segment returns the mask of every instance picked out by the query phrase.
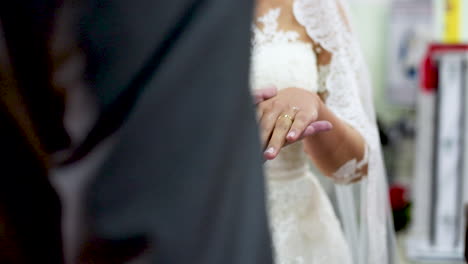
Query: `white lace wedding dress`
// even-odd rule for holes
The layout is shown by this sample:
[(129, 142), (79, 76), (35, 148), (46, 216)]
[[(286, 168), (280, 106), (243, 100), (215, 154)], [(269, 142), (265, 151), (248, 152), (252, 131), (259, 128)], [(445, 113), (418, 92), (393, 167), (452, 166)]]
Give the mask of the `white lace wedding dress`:
[[(343, 213), (347, 234), (346, 238), (326, 193), (310, 169), (309, 160), (304, 151), (302, 141), (284, 148), (276, 159), (265, 163), (267, 181), (270, 221), (277, 264), (315, 264), (388, 263), (386, 243), (386, 200), (378, 194), (372, 202), (365, 198), (361, 198), (361, 208), (367, 208), (359, 212)], [(345, 184), (363, 176), (356, 172), (363, 166), (368, 165), (368, 174), (376, 179), (384, 176), (381, 169), (379, 145), (375, 127), (375, 121), (365, 113), (365, 107), (360, 104), (363, 97), (358, 90), (353, 90), (353, 81), (349, 82), (350, 74), (343, 69), (343, 62), (334, 57), (330, 65), (318, 68), (316, 55), (311, 44), (299, 41), (298, 32), (279, 30), (277, 20), (282, 10), (278, 8), (269, 10), (263, 17), (257, 18), (262, 27), (254, 27), (254, 34), (252, 56), (251, 85), (254, 90), (274, 85), (279, 89), (290, 87), (302, 88), (312, 92), (327, 90), (330, 95), (326, 103), (337, 116), (346, 121), (361, 133), (367, 142), (366, 155), (362, 161), (352, 160), (343, 165), (332, 177), (337, 183)], [(327, 37), (337, 37), (332, 34), (326, 35), (327, 29), (310, 27), (315, 24), (320, 26), (320, 19), (324, 19), (323, 9), (329, 8), (332, 0), (297, 0), (294, 4), (294, 12), (297, 20), (305, 27), (310, 36), (328, 50), (340, 54), (341, 49), (334, 49), (325, 41)], [(378, 181), (366, 180), (362, 192), (366, 198), (379, 192), (379, 186), (385, 190), (385, 183), (381, 186)], [(384, 211), (383, 215), (373, 206), (380, 207)], [(313, 10), (308, 12), (306, 7), (313, 4)], [(357, 223), (357, 218), (366, 219), (359, 222), (361, 226)], [(362, 225), (372, 229), (363, 230)], [(342, 33), (335, 31), (330, 28), (331, 33)], [(351, 201), (349, 194), (345, 200)], [(354, 67), (351, 63), (345, 67)]]
[[(275, 160), (269, 161), (265, 164), (269, 195), (270, 218), (276, 256), (278, 264), (344, 264), (351, 263), (351, 256), (339, 223), (326, 194), (316, 178), (311, 172), (309, 165), (308, 158), (303, 150), (302, 142), (298, 142), (283, 149)], [(253, 53), (252, 87), (260, 88), (273, 84), (280, 89), (291, 87), (300, 87), (316, 93), (319, 81), (315, 54), (310, 44), (297, 41), (298, 34), (294, 32), (278, 32), (277, 27), (277, 19), (280, 13), (281, 9), (273, 9), (260, 19), (263, 24), (263, 30), (256, 29)]]

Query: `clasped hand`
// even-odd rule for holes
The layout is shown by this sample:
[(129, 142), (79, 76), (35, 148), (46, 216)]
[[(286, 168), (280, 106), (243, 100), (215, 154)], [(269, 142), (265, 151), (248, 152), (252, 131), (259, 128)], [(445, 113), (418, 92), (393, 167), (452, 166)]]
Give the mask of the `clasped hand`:
[(274, 87), (257, 90), (254, 93), (254, 98), (257, 109), (257, 115), (260, 126), (261, 138), (265, 159), (271, 160), (277, 157), (282, 147), (301, 140), (306, 137), (311, 136), (317, 133), (328, 131), (332, 129), (332, 124), (327, 121), (319, 120), (320, 107), (324, 107), (318, 95), (300, 88), (289, 88), (278, 91)]

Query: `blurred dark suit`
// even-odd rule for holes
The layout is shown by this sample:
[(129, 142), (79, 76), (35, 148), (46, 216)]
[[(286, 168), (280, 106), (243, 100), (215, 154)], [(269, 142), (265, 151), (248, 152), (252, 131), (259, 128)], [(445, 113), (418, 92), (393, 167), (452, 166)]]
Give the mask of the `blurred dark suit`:
[[(131, 82), (142, 70), (149, 69), (151, 74), (140, 80), (137, 92), (132, 94), (129, 114), (116, 134), (117, 141), (88, 192), (88, 221), (91, 240), (87, 243), (82, 258), (83, 263), (118, 263), (124, 258), (129, 259), (144, 250), (152, 263), (243, 263), (272, 263), (271, 246), (267, 224), (260, 149), (248, 85), (250, 34), (252, 3), (247, 0), (191, 0), (156, 1), (152, 0), (114, 0), (88, 1), (80, 26), (81, 43), (87, 57), (87, 72), (86, 79), (98, 98), (103, 113), (113, 108), (113, 104), (126, 90)], [(29, 113), (26, 118), (33, 120), (37, 128), (30, 141), (24, 140), (25, 149), (37, 155), (32, 160), (67, 147), (68, 142), (60, 121), (52, 119), (54, 126), (46, 126), (45, 133), (40, 132), (44, 122)], [(62, 106), (54, 86), (44, 81), (43, 94), (54, 95), (40, 102), (60, 110)], [(30, 176), (35, 177), (47, 174), (47, 162), (43, 162)], [(59, 222), (59, 209), (53, 207), (54, 222), (48, 225), (52, 231)], [(41, 190), (47, 190), (55, 204), (59, 204), (46, 180)], [(41, 256), (35, 257), (36, 263), (60, 263), (60, 257), (55, 261), (39, 261), (47, 258)], [(5, 116), (18, 123), (20, 118), (11, 118), (7, 113), (12, 106), (4, 103)], [(48, 244), (51, 251), (60, 249), (60, 242)], [(35, 135), (49, 135), (57, 133), (53, 141)], [(19, 146), (21, 137), (12, 138), (10, 144)], [(55, 110), (53, 116), (62, 117), (63, 113)], [(42, 12), (32, 12), (31, 16), (41, 16)], [(18, 157), (11, 156), (10, 160), (17, 161)], [(32, 249), (18, 247), (27, 252)], [(23, 125), (16, 130), (26, 130)], [(53, 78), (49, 76), (49, 83), (53, 83)], [(18, 87), (30, 87), (25, 84)]]
[(0, 264), (19, 263), (49, 263), (54, 264), (63, 262), (61, 235), (61, 207), (60, 202), (48, 179), (48, 170), (50, 166), (50, 154), (69, 147), (70, 141), (62, 121), (64, 112), (64, 89), (52, 77), (71, 50), (50, 49), (51, 46), (64, 41), (52, 37), (62, 35), (54, 31), (54, 16), (60, 3), (56, 1), (1, 1), (0, 6), (0, 156)]

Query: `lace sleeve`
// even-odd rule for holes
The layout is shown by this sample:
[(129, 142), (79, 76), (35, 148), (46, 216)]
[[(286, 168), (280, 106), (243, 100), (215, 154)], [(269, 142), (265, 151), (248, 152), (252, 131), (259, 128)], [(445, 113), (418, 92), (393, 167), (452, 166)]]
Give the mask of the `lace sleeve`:
[[(365, 158), (361, 161), (350, 161), (335, 173), (334, 178), (340, 183), (349, 183), (358, 176), (359, 167), (367, 164), (367, 176), (359, 186), (363, 188), (359, 201), (361, 210), (356, 212), (348, 210), (355, 201), (353, 194), (345, 186), (337, 187), (337, 195), (343, 197), (339, 205), (344, 223), (349, 224), (345, 229), (348, 238), (353, 248), (352, 252), (357, 254), (358, 263), (389, 263), (389, 258), (392, 254), (391, 249), (394, 245), (394, 234), (392, 230), (392, 221), (389, 206), (387, 186), (374, 110), (370, 80), (357, 40), (353, 36), (346, 3), (341, 0), (295, 0), (293, 8), (294, 14), (298, 22), (304, 27), (311, 38), (323, 48), (332, 54), (331, 62), (327, 65), (319, 68), (322, 90), (326, 89), (328, 93), (326, 104), (336, 115), (356, 129), (363, 136), (367, 145)], [(359, 219), (359, 229), (355, 226)]]
[(346, 163), (331, 176), (336, 182), (345, 184), (350, 183), (365, 176), (360, 172), (368, 163), (369, 151), (378, 140), (373, 123), (372, 117), (366, 113), (360, 91), (362, 85), (369, 85), (362, 76), (365, 72), (365, 68), (356, 53), (359, 49), (351, 46), (356, 45), (346, 20), (341, 12), (342, 8), (335, 0), (296, 0), (294, 4), (294, 13), (299, 23), (305, 27), (310, 37), (318, 44), (333, 55), (331, 61), (328, 65), (319, 66), (319, 92), (327, 92), (326, 105), (340, 118), (356, 129), (363, 137), (367, 144), (363, 161), (353, 160)]

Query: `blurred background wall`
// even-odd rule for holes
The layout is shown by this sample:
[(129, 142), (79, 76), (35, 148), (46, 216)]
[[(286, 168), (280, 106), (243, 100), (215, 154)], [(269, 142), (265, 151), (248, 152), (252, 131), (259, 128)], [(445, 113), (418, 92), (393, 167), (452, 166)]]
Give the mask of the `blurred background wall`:
[[(389, 194), (393, 207), (395, 224), (397, 231), (402, 263), (466, 263), (463, 259), (465, 242), (456, 242), (453, 246), (444, 242), (444, 234), (451, 233), (452, 227), (456, 230), (453, 236), (464, 238), (466, 230), (466, 216), (463, 210), (463, 203), (468, 200), (468, 169), (468, 146), (466, 138), (468, 127), (462, 121), (468, 114), (466, 108), (453, 105), (440, 106), (435, 103), (443, 96), (454, 96), (453, 92), (468, 90), (468, 68), (463, 69), (463, 64), (468, 65), (468, 43), (468, 0), (346, 0), (350, 6), (354, 28), (361, 43), (364, 56), (369, 67), (374, 88), (374, 99), (383, 139), (382, 143), (390, 186)], [(432, 43), (443, 44), (444, 48), (452, 49), (458, 45), (457, 54), (446, 52), (430, 58), (437, 60), (433, 66), (439, 69), (437, 73), (429, 73), (437, 80), (435, 87), (422, 87), (421, 80), (429, 76), (421, 65)], [(437, 117), (444, 122), (454, 115), (459, 116), (460, 123), (456, 120), (450, 125), (454, 133), (441, 136), (433, 133), (440, 133), (442, 125), (433, 120)], [(461, 169), (434, 171), (432, 164), (456, 164)], [(443, 79), (451, 80), (442, 75), (458, 76), (461, 81), (445, 85)], [(456, 188), (459, 193), (451, 198), (446, 198), (454, 193)], [(468, 104), (468, 100), (462, 98), (461, 105)], [(406, 204), (401, 208), (396, 208), (394, 204)], [(447, 57), (445, 64), (439, 61)], [(464, 46), (465, 55), (460, 55)], [(459, 143), (448, 144), (451, 140)], [(442, 161), (434, 158), (442, 156)]]

